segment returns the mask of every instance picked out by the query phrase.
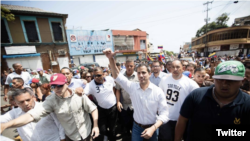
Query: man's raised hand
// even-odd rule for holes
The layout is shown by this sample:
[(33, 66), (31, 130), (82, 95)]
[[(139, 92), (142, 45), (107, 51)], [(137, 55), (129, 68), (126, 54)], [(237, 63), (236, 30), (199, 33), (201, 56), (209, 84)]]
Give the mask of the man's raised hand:
[(103, 51), (103, 52), (106, 56), (107, 58), (112, 59), (118, 51), (113, 52), (110, 48), (108, 48)]

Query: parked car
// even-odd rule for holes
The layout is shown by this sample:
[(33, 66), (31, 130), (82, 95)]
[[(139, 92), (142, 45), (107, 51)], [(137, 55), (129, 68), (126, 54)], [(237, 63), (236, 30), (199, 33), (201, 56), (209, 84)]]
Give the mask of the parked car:
[(83, 66), (89, 69), (90, 69), (91, 66), (94, 65), (97, 67), (101, 67), (100, 66), (98, 63), (94, 62), (92, 63), (84, 63), (79, 65), (82, 66)]
[(182, 57), (184, 58), (180, 58), (180, 61), (184, 60), (185, 61), (191, 62), (194, 61), (192, 57)]

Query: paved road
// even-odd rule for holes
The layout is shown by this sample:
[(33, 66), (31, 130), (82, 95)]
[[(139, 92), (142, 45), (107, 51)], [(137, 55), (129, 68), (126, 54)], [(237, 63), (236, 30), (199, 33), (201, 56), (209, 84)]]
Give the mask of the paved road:
[[(14, 131), (17, 129), (13, 128), (9, 128), (11, 129), (6, 129), (2, 134), (2, 135), (11, 139), (14, 139), (17, 134), (18, 136), (18, 133)], [(4, 105), (8, 104), (8, 102), (5, 102), (3, 99), (4, 96), (3, 89), (1, 86), (1, 106)], [(3, 114), (5, 114), (1, 112), (1, 116)], [(7, 110), (7, 109), (8, 108), (4, 109)]]

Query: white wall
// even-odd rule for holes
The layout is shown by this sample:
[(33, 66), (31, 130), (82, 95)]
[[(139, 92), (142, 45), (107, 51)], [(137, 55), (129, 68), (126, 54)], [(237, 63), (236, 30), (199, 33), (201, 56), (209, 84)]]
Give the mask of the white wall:
[(59, 64), (60, 70), (64, 67), (69, 67), (69, 62), (68, 57), (58, 57), (57, 60)]
[(109, 62), (108, 58), (104, 55), (95, 55), (95, 61), (102, 67), (103, 66), (104, 67), (108, 67)]
[(121, 63), (127, 62), (126, 61), (126, 56), (122, 56), (120, 57), (116, 57), (116, 62)]
[(15, 58), (7, 58), (6, 60), (9, 68), (12, 68), (12, 65), (15, 63), (19, 63), (21, 64), (23, 68), (29, 68), (33, 70), (36, 70), (38, 68), (44, 69), (43, 68), (40, 56), (34, 56), (36, 57), (31, 57)]
[(80, 62), (81, 64), (86, 63), (90, 63), (94, 62), (93, 57), (93, 55), (84, 55), (84, 57), (81, 55), (72, 56), (75, 58), (73, 60), (75, 65), (77, 66), (81, 65), (79, 63), (79, 59), (80, 57)]
[(80, 57), (80, 60), (81, 64), (84, 63), (90, 63), (94, 62), (93, 57), (93, 55), (84, 55), (84, 57)]
[(137, 59), (137, 56), (128, 56), (128, 59), (130, 59), (134, 61)]

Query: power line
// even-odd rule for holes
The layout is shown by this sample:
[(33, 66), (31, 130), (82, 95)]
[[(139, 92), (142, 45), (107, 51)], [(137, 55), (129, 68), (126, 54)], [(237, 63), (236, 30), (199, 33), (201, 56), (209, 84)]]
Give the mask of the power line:
[(234, 3), (231, 3), (232, 0), (228, 1), (228, 2), (220, 11), (219, 13), (218, 11), (218, 13), (214, 18), (212, 21), (215, 21), (216, 19), (221, 13), (223, 11), (230, 5)]
[[(132, 18), (124, 20), (121, 21), (121, 20), (114, 22), (107, 22), (100, 25), (100, 24), (92, 26), (87, 26), (86, 28), (100, 27), (106, 25), (114, 24), (124, 22), (124, 21), (131, 22), (131, 19), (136, 19), (136, 21), (140, 20), (141, 19), (145, 19), (143, 18), (148, 17), (158, 15), (158, 12), (157, 14), (147, 15), (148, 16), (139, 17), (139, 20), (138, 17), (134, 18)], [(190, 9), (197, 8), (195, 7), (199, 7), (202, 5), (198, 5), (194, 6), (191, 7), (187, 8), (186, 8), (182, 10), (178, 10), (164, 11), (167, 12), (171, 12), (180, 11), (184, 11)], [(219, 0), (222, 1), (224, 0)], [(219, 6), (221, 6), (220, 4)]]
[(229, 14), (232, 15), (242, 7), (246, 1), (245, 1), (238, 7), (240, 8), (236, 8), (236, 10)]
[[(191, 13), (186, 14), (178, 16), (171, 17), (162, 19), (156, 20), (145, 22), (133, 24), (118, 25), (117, 24), (115, 25), (108, 25), (111, 26), (117, 27), (126, 26), (130, 26), (140, 24), (154, 23), (155, 22), (162, 21), (170, 19), (172, 19), (184, 16), (199, 12), (203, 12), (199, 10), (200, 11), (195, 11)], [(219, 5), (215, 7), (213, 8), (216, 8), (224, 5)], [(103, 29), (110, 28), (108, 27), (104, 27)], [(102, 26), (104, 25), (99, 25)]]

